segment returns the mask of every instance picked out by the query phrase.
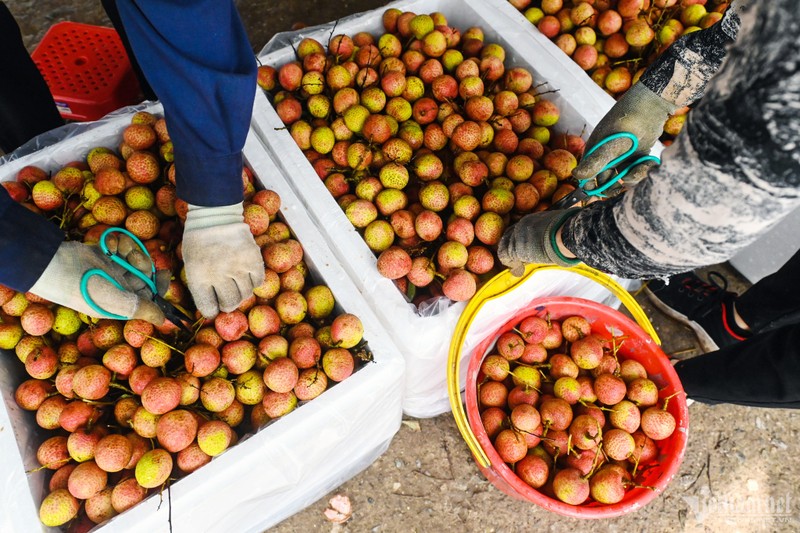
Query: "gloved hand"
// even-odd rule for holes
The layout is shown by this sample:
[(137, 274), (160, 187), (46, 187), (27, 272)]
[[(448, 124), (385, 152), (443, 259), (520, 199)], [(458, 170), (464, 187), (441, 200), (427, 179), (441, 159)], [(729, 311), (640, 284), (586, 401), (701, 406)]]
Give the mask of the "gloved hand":
[(558, 249), (556, 238), (557, 232), (566, 221), (578, 212), (578, 209), (566, 209), (533, 213), (525, 216), (505, 231), (499, 243), (498, 250), (498, 256), (502, 264), (510, 269), (513, 275), (520, 276), (526, 263), (548, 263), (563, 266), (573, 266), (581, 260), (565, 257)]
[[(87, 290), (93, 301), (101, 308), (114, 314), (144, 320), (158, 326), (164, 323), (164, 314), (152, 300), (153, 294), (147, 284), (112, 261), (98, 247), (69, 240), (61, 244), (43, 273), (30, 290), (33, 294), (93, 317), (103, 318), (104, 316), (93, 310), (83, 298), (80, 287), (83, 274), (90, 269), (97, 268), (103, 270), (110, 275), (127, 290), (121, 291), (108, 281), (98, 276), (93, 276), (88, 280)], [(151, 264), (149, 259), (139, 251), (131, 239), (123, 235), (112, 235), (106, 240), (110, 251), (117, 251), (118, 255), (146, 274), (150, 274)], [(156, 286), (162, 296), (167, 290), (171, 275), (166, 269), (156, 272)]]
[(213, 318), (220, 312), (234, 311), (244, 300), (252, 295), (253, 289), (263, 283), (265, 276), (265, 268), (260, 249), (256, 243), (248, 225), (243, 222), (243, 203), (238, 203), (230, 206), (208, 207), (189, 205), (185, 224), (182, 251), (188, 286), (197, 308), (205, 318)]
[[(635, 83), (617, 102), (599, 123), (590, 136), (586, 144), (585, 154), (597, 143), (610, 135), (621, 132), (629, 132), (636, 136), (639, 142), (637, 152), (629, 156), (631, 161), (648, 154), (662, 133), (664, 124), (670, 114), (677, 110), (677, 106), (653, 92), (642, 83)], [(580, 179), (592, 178), (607, 164), (631, 148), (630, 140), (622, 138), (611, 141), (600, 147), (592, 154), (583, 158), (573, 172), (573, 177)], [(624, 179), (629, 183), (636, 183), (645, 177), (650, 168), (654, 166), (655, 162), (645, 162), (633, 168)], [(613, 171), (609, 170), (597, 177), (597, 183), (588, 182), (585, 188), (589, 190), (599, 187), (613, 175)]]

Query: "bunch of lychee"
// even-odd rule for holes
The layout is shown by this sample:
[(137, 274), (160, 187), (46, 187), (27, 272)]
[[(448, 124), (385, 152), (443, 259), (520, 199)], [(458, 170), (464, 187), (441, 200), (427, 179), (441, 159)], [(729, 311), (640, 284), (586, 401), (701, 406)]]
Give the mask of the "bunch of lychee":
[(663, 441), (671, 436), (676, 427), (676, 419), (666, 408), (671, 397), (661, 392), (642, 364), (631, 358), (624, 359), (624, 338), (604, 336), (592, 331), (590, 321), (579, 315), (568, 316), (559, 321), (550, 319), (545, 309), (544, 315), (528, 316), (498, 338), (493, 351), (483, 359), (479, 374), (477, 395), (482, 423), (498, 454), (522, 481), (546, 495), (572, 505), (594, 502), (612, 504), (620, 502), (631, 488), (638, 487), (637, 477), (657, 462)]
[(296, 59), (280, 65), (260, 66), (258, 84), (270, 94), (276, 111), (290, 135), (377, 258), (377, 269), (415, 302), (443, 295), (455, 301), (469, 300), (482, 281), (497, 270), (496, 247), (505, 228), (525, 214), (544, 209), (573, 189), (565, 183), (585, 147), (579, 131), (558, 131), (560, 110), (546, 95), (551, 92), (524, 67), (507, 65), (505, 48), (487, 40), (480, 26), (462, 30), (449, 25), (443, 13), (418, 14), (391, 8), (383, 12), (384, 34), (333, 35), (326, 44), (307, 37), (296, 46)]
[[(363, 338), (363, 325), (357, 316), (341, 311), (331, 290), (308, 269), (301, 244), (293, 237), (290, 227), (279, 218), (280, 197), (273, 191), (255, 189), (249, 168), (243, 177), (245, 199), (244, 217), (261, 249), (266, 268), (266, 281), (237, 309), (206, 321), (198, 314), (189, 338), (168, 321), (158, 328), (142, 320), (91, 319), (70, 309), (0, 285), (0, 348), (14, 352), (30, 377), (15, 389), (16, 402), (42, 428), (51, 432), (36, 451), (40, 467), (53, 473), (39, 511), (44, 525), (98, 524), (122, 512), (174, 480), (205, 465), (244, 436), (295, 409), (351, 375), (371, 355)], [(85, 161), (76, 161), (50, 174), (32, 165), (19, 170), (16, 181), (3, 184), (16, 200), (60, 225), (72, 239), (95, 244), (103, 230), (111, 226), (124, 226), (142, 240), (159, 269), (169, 268), (176, 274), (164, 298), (179, 306), (194, 309), (184, 282), (180, 249), (186, 204), (175, 197), (174, 172), (163, 120), (148, 113), (137, 113), (124, 131), (119, 151), (99, 147), (90, 151)]]
[[(544, 35), (550, 39), (577, 64), (591, 76), (592, 80), (615, 98), (622, 96), (660, 54), (682, 35), (710, 27), (719, 21), (730, 4), (729, 0), (643, 0), (507, 0), (516, 8)], [(662, 141), (668, 145), (681, 130), (689, 108), (681, 108), (665, 122)]]

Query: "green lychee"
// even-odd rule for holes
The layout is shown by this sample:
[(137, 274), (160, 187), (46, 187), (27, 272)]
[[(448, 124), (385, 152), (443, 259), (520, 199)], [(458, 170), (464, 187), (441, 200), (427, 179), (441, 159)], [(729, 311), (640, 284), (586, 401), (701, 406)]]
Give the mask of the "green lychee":
[(137, 463), (135, 469), (135, 477), (138, 484), (145, 488), (155, 488), (160, 486), (168, 479), (173, 467), (173, 459), (169, 452), (160, 448), (156, 448), (144, 454)]

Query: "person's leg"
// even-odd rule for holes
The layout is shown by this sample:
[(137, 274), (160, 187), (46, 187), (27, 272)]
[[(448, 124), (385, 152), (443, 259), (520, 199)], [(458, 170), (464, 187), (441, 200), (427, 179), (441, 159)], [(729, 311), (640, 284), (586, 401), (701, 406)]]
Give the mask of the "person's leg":
[(738, 297), (735, 302), (736, 311), (753, 332), (765, 331), (786, 325), (800, 323), (800, 250), (776, 272), (760, 280)]
[(791, 325), (755, 335), (746, 340), (726, 348), (677, 363), (675, 368), (689, 398), (704, 403), (714, 404), (725, 403), (763, 407), (800, 408), (800, 325)]
[(130, 46), (125, 29), (122, 23), (117, 6), (116, 0), (100, 0), (106, 13), (120, 37), (127, 54), (130, 63), (138, 81), (144, 98), (148, 100), (158, 100), (157, 96), (149, 84)]
[(13, 16), (4, 3), (0, 2), (0, 48), (3, 52), (4, 60), (4, 74), (0, 79), (0, 150), (8, 154), (35, 136), (60, 126), (64, 123), (56, 107), (51, 94), (42, 76), (25, 48), (19, 28)]

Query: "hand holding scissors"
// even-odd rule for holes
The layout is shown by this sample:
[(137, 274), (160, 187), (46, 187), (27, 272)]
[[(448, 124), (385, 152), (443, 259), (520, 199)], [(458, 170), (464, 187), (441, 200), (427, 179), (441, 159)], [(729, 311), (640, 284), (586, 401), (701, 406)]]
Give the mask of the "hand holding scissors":
[(637, 153), (639, 146), (639, 142), (636, 136), (628, 132), (620, 132), (609, 135), (592, 146), (583, 157), (589, 157), (605, 145), (620, 139), (626, 139), (630, 141), (631, 145), (629, 149), (605, 164), (594, 175), (581, 179), (573, 178), (575, 190), (553, 204), (550, 209), (565, 209), (573, 206), (578, 203), (588, 202), (592, 197), (603, 198), (608, 196), (609, 189), (620, 189), (616, 185), (634, 169), (639, 170), (639, 166), (646, 163), (660, 164), (660, 159), (652, 155), (642, 155), (629, 162), (630, 157)]
[(154, 304), (161, 314), (185, 332), (191, 331), (186, 324), (191, 324), (193, 319), (164, 298), (159, 293), (159, 279), (153, 262), (144, 244), (134, 235), (125, 229), (112, 227), (103, 232), (99, 240), (100, 251), (125, 271), (126, 287), (119, 279), (119, 275), (112, 275), (104, 268), (93, 268), (85, 271), (81, 277), (80, 288), (83, 298), (90, 308), (101, 316), (114, 319), (125, 320), (137, 317), (138, 312), (128, 316), (109, 311), (107, 302), (99, 302), (92, 295), (90, 284), (93, 278), (98, 278), (107, 282), (120, 291), (134, 291), (142, 300), (138, 306)]

